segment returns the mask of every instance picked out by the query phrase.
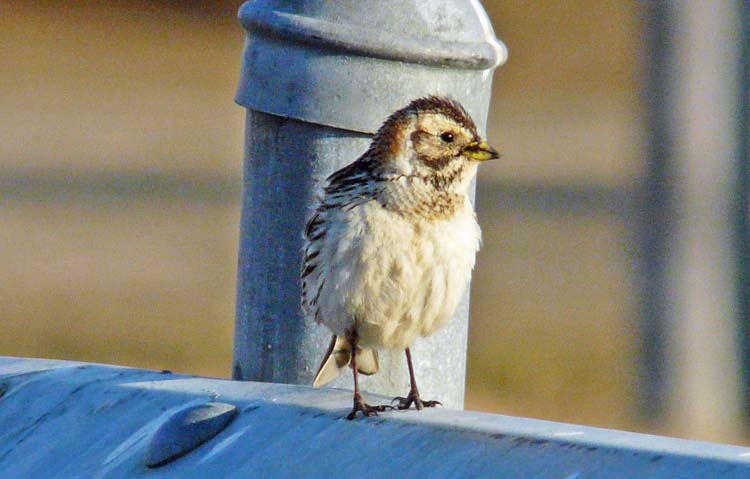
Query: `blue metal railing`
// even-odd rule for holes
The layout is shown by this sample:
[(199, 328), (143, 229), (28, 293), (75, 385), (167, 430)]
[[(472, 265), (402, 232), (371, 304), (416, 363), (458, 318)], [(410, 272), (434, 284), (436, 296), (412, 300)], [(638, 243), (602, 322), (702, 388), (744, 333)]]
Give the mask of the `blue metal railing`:
[[(344, 419), (350, 408), (350, 391), (264, 383), (226, 381), (120, 367), (47, 360), (0, 358), (0, 478), (156, 478), (341, 477), (388, 477), (451, 478), (455, 477), (550, 478), (750, 478), (750, 448), (713, 444), (520, 418), (446, 409), (383, 413), (378, 417), (348, 421)], [(224, 413), (235, 406), (237, 412), (192, 451), (186, 451), (154, 468), (147, 465), (150, 458), (170, 457), (170, 450), (159, 456), (160, 448), (170, 447), (170, 443), (155, 439), (165, 427), (185, 427), (180, 440), (188, 440), (198, 430), (184, 425), (184, 412), (208, 404), (222, 404)]]

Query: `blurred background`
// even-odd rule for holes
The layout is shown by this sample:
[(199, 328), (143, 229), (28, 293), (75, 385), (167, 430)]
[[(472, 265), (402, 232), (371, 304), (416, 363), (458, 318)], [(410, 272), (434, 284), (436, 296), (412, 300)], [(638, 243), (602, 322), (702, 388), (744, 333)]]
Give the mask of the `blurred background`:
[[(572, 1), (507, 2), (484, 1), (498, 37), (509, 47), (510, 59), (496, 71), (488, 135), (505, 159), (482, 169), (476, 198), (485, 240), (473, 281), (466, 407), (470, 409), (748, 445), (748, 322), (750, 315), (748, 108), (748, 2), (727, 2), (711, 7), (700, 2)], [(244, 110), (233, 103), (245, 35), (235, 18), (240, 1), (195, 1), (27, 2), (6, 0), (0, 8), (0, 209), (0, 354), (113, 363), (227, 378), (231, 373), (241, 186)]]

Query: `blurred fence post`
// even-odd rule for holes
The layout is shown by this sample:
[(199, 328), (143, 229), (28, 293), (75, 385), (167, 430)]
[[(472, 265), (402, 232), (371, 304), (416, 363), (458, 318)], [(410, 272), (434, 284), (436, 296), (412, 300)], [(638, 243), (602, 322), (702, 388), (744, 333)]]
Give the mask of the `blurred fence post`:
[(742, 391), (740, 348), (746, 328), (739, 323), (747, 314), (747, 284), (742, 284), (742, 264), (747, 265), (746, 213), (741, 206), (747, 199), (746, 181), (748, 159), (743, 156), (747, 132), (747, 81), (743, 45), (747, 45), (746, 2), (711, 5), (693, 0), (685, 2), (666, 2), (649, 5), (647, 84), (649, 115), (650, 168), (643, 216), (644, 294), (644, 358), (642, 374), (642, 406), (649, 415), (666, 419), (673, 429), (687, 435), (697, 433), (719, 437), (743, 437), (746, 426), (737, 422), (746, 392)]
[[(476, 0), (432, 0), (424, 2), (393, 0), (363, 0), (358, 2), (257, 0), (243, 4), (238, 15), (247, 35), (237, 102), (247, 108), (243, 204), (241, 228), (233, 378), (238, 379), (299, 384), (310, 384), (330, 338), (325, 327), (304, 321), (300, 311), (298, 274), (300, 265), (301, 231), (322, 179), (336, 169), (356, 159), (366, 148), (372, 135), (387, 116), (416, 97), (432, 94), (449, 95), (463, 103), (485, 131), (493, 69), (505, 61), (506, 48), (496, 39), (486, 14)], [(468, 315), (468, 294), (455, 318), (444, 330), (414, 347), (421, 390), (426, 397), (439, 396), (448, 407), (463, 407)], [(403, 394), (409, 382), (401, 354), (381, 354), (382, 373), (365, 380), (364, 389), (389, 395)], [(349, 387), (348, 377), (333, 384)]]

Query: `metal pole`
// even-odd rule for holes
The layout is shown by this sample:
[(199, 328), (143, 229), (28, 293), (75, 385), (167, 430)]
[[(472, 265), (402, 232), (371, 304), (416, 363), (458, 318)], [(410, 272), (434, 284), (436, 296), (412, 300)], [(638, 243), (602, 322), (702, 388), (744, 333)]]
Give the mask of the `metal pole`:
[(674, 65), (675, 20), (672, 3), (667, 2), (652, 2), (644, 5), (645, 17), (650, 20), (644, 24), (644, 87), (646, 111), (645, 126), (648, 157), (639, 213), (638, 253), (640, 261), (638, 283), (640, 302), (640, 325), (641, 347), (639, 360), (639, 409), (644, 418), (655, 420), (661, 419), (666, 412), (669, 389), (666, 345), (668, 341), (668, 302), (664, 300), (668, 296), (669, 252), (672, 247), (671, 241), (675, 233), (674, 219), (676, 215), (675, 196), (675, 137), (672, 113), (675, 101), (672, 82)]
[(741, 44), (740, 63), (737, 74), (740, 83), (738, 101), (740, 112), (738, 116), (739, 129), (738, 134), (738, 174), (736, 179), (735, 196), (735, 247), (738, 255), (737, 268), (739, 327), (739, 339), (742, 368), (741, 388), (745, 431), (750, 430), (750, 2), (742, 1), (740, 8), (740, 32)]
[(669, 374), (666, 391), (667, 423), (677, 433), (704, 437), (741, 439), (744, 428), (736, 418), (741, 417), (740, 366), (737, 336), (738, 326), (738, 252), (735, 241), (735, 180), (742, 164), (738, 159), (741, 106), (738, 100), (741, 88), (738, 72), (741, 64), (739, 3), (729, 2), (710, 6), (703, 2), (693, 0), (672, 3), (674, 22), (672, 58), (666, 87), (670, 92), (668, 124), (672, 131), (671, 170), (672, 217), (664, 218), (670, 229), (665, 250), (665, 292), (666, 369)]
[[(238, 103), (247, 108), (243, 206), (241, 229), (233, 378), (310, 385), (330, 337), (325, 327), (305, 321), (299, 308), (299, 279), (301, 232), (312, 201), (327, 175), (357, 158), (366, 148), (372, 135), (389, 114), (415, 98), (429, 94), (447, 94), (465, 104), (481, 130), (485, 130), (493, 69), (506, 59), (506, 48), (496, 39), (484, 11), (476, 0), (440, 1), (362, 0), (354, 3), (331, 0), (286, 1), (272, 0), (248, 2), (242, 6), (238, 15), (247, 32), (242, 71), (237, 97)], [(459, 408), (463, 405), (468, 317), (468, 295), (449, 327), (413, 347), (420, 387), (424, 397), (439, 397), (446, 406)], [(388, 395), (403, 395), (409, 386), (402, 352), (382, 352), (380, 373), (364, 380), (364, 389)], [(339, 378), (333, 386), (350, 387), (350, 378)]]

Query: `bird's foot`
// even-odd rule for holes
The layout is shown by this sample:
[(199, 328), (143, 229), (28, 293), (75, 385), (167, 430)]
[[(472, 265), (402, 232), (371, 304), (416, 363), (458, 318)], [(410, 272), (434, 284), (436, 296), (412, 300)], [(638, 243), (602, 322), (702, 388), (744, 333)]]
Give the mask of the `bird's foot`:
[(391, 406), (387, 405), (379, 405), (373, 406), (365, 403), (363, 396), (359, 393), (354, 393), (353, 408), (347, 418), (349, 420), (356, 418), (357, 412), (361, 412), (365, 417), (377, 416), (378, 411), (379, 412), (395, 409)]
[(428, 407), (434, 407), (442, 404), (438, 401), (432, 400), (425, 401), (421, 400), (419, 393), (416, 389), (412, 389), (406, 397), (397, 397), (393, 398), (392, 402), (398, 402), (397, 409), (401, 410), (405, 410), (410, 408), (413, 403), (418, 411)]

